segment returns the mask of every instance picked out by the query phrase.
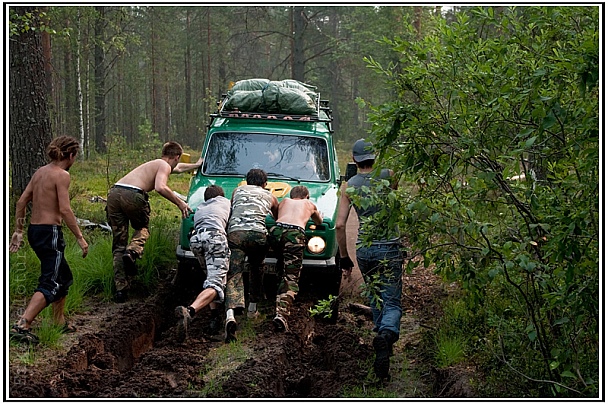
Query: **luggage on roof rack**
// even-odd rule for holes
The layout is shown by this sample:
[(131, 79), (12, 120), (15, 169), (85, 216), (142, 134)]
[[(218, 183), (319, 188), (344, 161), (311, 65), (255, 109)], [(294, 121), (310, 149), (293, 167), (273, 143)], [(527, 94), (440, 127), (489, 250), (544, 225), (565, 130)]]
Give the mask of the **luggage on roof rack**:
[(249, 79), (236, 82), (220, 103), (219, 115), (224, 117), (226, 113), (236, 112), (241, 113), (253, 113), (314, 116), (318, 120), (324, 120), (320, 113), (321, 107), (320, 94), (314, 91), (315, 87), (293, 80), (272, 81), (265, 79)]

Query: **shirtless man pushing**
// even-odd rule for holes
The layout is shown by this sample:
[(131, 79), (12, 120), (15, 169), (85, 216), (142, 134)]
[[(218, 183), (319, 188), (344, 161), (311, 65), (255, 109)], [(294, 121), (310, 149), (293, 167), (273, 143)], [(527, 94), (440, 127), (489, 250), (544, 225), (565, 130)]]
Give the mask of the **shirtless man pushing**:
[[(145, 243), (149, 237), (150, 206), (148, 200), (148, 192), (154, 190), (177, 206), (182, 213), (182, 217), (187, 217), (192, 211), (186, 203), (174, 194), (167, 184), (168, 177), (172, 173), (178, 173), (195, 170), (202, 165), (202, 157), (195, 163), (178, 163), (184, 150), (177, 142), (168, 142), (163, 145), (161, 158), (144, 163), (134, 169), (123, 177), (110, 189), (107, 200), (107, 214), (109, 223), (112, 227), (113, 237), (112, 248), (113, 258), (115, 294), (115, 302), (126, 302), (130, 280), (136, 273), (136, 260), (142, 256)], [(129, 244), (128, 240), (129, 222), (135, 231)]]
[(276, 224), (270, 229), (269, 242), (277, 254), (277, 272), (279, 279), (276, 301), (276, 315), (273, 322), (277, 331), (285, 331), (287, 327), (287, 319), (290, 313), (290, 308), (299, 290), (298, 282), (302, 266), (302, 261), (306, 242), (305, 227), (310, 217), (317, 226), (322, 223), (323, 219), (322, 215), (313, 202), (309, 201), (309, 190), (304, 186), (299, 185), (291, 189), (290, 198), (283, 199), (279, 204)]
[(82, 251), (82, 256), (87, 257), (88, 246), (77, 224), (76, 218), (71, 208), (69, 194), (70, 177), (68, 170), (74, 164), (79, 148), (79, 142), (72, 137), (61, 136), (54, 139), (45, 150), (51, 162), (35, 172), (16, 205), (16, 227), (11, 239), (9, 252), (17, 252), (23, 243), (23, 233), (27, 204), (31, 202), (31, 216), (28, 228), (28, 241), (41, 263), (41, 274), (38, 285), (27, 307), (15, 325), (10, 330), (11, 339), (34, 344), (39, 342), (38, 337), (31, 332), (31, 325), (36, 316), (48, 305), (52, 303), (54, 323), (63, 326), (64, 333), (75, 330), (65, 322), (64, 307), (69, 287), (73, 282), (72, 273), (64, 255), (65, 245), (62, 230), (62, 219), (74, 235)]

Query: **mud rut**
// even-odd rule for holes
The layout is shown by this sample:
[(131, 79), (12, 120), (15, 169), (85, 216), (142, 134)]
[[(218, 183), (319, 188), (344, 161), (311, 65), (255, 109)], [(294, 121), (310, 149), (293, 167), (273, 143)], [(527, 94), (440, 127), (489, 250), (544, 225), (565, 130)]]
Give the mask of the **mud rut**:
[[(262, 318), (256, 321), (236, 318), (256, 336), (241, 339), (246, 358), (223, 358), (223, 368), (216, 366), (218, 352), (225, 348), (223, 333), (212, 335), (207, 329), (210, 312), (204, 309), (194, 318), (185, 344), (177, 341), (174, 312), (175, 306), (190, 300), (196, 292), (177, 289), (169, 283), (152, 296), (136, 297), (124, 304), (94, 303), (90, 311), (71, 317), (78, 329), (77, 333), (63, 336), (64, 348), (61, 352), (48, 348), (35, 348), (41, 352), (35, 363), (26, 366), (16, 358), (9, 365), (8, 396), (12, 398), (125, 398), (148, 397), (177, 398), (330, 398), (341, 397), (345, 388), (352, 386), (383, 387), (369, 383), (369, 367), (373, 358), (371, 320), (363, 314), (349, 308), (347, 301), (357, 300), (358, 291), (343, 281), (344, 296), (336, 325), (309, 317), (308, 309), (317, 302), (309, 294), (301, 293), (293, 307), (288, 332), (281, 334), (275, 332), (271, 321), (273, 306), (271, 301), (262, 306)], [(400, 397), (476, 397), (469, 380), (479, 377), (470, 369), (457, 368), (435, 369), (430, 363), (422, 335), (441, 314), (439, 302), (448, 292), (432, 271), (420, 269), (404, 276), (403, 314), (400, 339), (394, 347), (395, 354), (391, 360), (391, 374), (412, 375), (405, 378), (398, 376), (382, 385)], [(11, 360), (26, 351), (27, 347), (10, 347)]]
[[(223, 333), (211, 336), (206, 328), (209, 318), (209, 310), (202, 310), (194, 319), (185, 343), (176, 342), (176, 323), (173, 311), (176, 305), (184, 303), (184, 294), (169, 285), (147, 299), (130, 301), (125, 304), (116, 306), (115, 312), (102, 319), (100, 330), (80, 335), (65, 356), (58, 359), (56, 366), (44, 369), (11, 369), (10, 397), (120, 398), (125, 397), (199, 397), (205, 386), (205, 375), (213, 364), (207, 358), (210, 350), (224, 346)], [(339, 397), (343, 388), (354, 381), (365, 379), (368, 369), (362, 367), (373, 354), (373, 349), (346, 327), (310, 317), (308, 310), (316, 301), (306, 293), (296, 303), (290, 318), (289, 331), (283, 334), (275, 332), (271, 321), (273, 308), (269, 301), (261, 308), (265, 318), (250, 321), (256, 335), (253, 341), (248, 342), (248, 358), (233, 369), (224, 369), (219, 388), (207, 389), (207, 397), (255, 397)], [(239, 323), (249, 321), (241, 318)]]
[[(186, 343), (177, 342), (174, 308), (191, 301), (198, 291), (172, 285), (168, 280), (151, 296), (135, 296), (124, 304), (93, 302), (89, 311), (72, 317), (72, 321), (78, 328), (77, 333), (63, 336), (64, 348), (61, 352), (47, 348), (35, 348), (41, 352), (35, 363), (26, 365), (16, 358), (9, 363), (8, 396), (12, 398), (122, 398), (145, 397), (180, 398), (196, 397), (225, 398), (327, 398), (340, 397), (348, 386), (362, 386), (368, 375), (374, 353), (371, 344), (372, 321), (363, 314), (349, 311), (347, 301), (361, 301), (355, 279), (341, 281), (344, 298), (336, 324), (310, 317), (308, 310), (318, 300), (304, 290), (296, 300), (289, 321), (289, 332), (276, 333), (272, 324), (273, 302), (269, 301), (261, 306), (262, 318), (248, 323), (256, 337), (242, 340), (246, 358), (223, 358), (224, 368), (215, 365), (214, 356), (224, 348), (223, 333), (212, 335), (207, 329), (210, 313), (206, 308), (194, 317)], [(421, 335), (440, 315), (440, 300), (447, 295), (446, 287), (430, 270), (419, 267), (411, 274), (404, 274), (403, 311), (400, 340), (395, 346), (395, 355), (391, 361), (391, 373), (415, 374), (411, 381), (397, 378), (384, 386), (403, 397), (471, 397), (475, 395), (468, 385), (472, 372), (459, 369), (438, 370), (429, 365)], [(11, 360), (27, 351), (26, 347), (10, 347)], [(237, 317), (240, 327), (250, 320)], [(201, 284), (195, 281), (185, 285)]]

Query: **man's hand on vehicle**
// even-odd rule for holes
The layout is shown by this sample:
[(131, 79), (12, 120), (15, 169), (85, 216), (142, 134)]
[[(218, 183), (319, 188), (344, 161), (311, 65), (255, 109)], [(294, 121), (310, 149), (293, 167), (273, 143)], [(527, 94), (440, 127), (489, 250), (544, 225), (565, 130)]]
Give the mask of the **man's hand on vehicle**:
[(340, 267), (343, 272), (344, 277), (350, 277), (354, 264), (352, 260), (351, 260), (349, 256), (345, 256), (347, 257), (341, 257), (340, 260)]

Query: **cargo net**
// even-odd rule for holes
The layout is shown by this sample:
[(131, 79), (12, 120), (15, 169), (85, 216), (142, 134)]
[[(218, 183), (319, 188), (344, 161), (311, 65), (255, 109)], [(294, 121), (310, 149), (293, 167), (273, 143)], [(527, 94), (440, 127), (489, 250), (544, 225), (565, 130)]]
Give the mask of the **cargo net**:
[(287, 79), (280, 81), (271, 81), (267, 79), (249, 79), (236, 82), (218, 104), (220, 109), (218, 113), (211, 116), (268, 119), (283, 119), (303, 121), (331, 121), (331, 113), (328, 100), (320, 100), (320, 94), (316, 91), (316, 87), (305, 84), (296, 80)]

